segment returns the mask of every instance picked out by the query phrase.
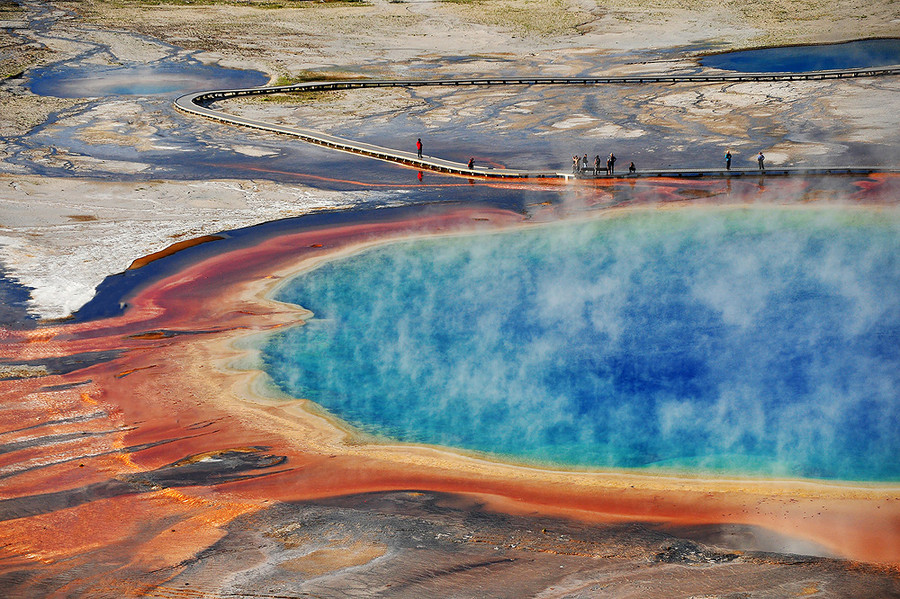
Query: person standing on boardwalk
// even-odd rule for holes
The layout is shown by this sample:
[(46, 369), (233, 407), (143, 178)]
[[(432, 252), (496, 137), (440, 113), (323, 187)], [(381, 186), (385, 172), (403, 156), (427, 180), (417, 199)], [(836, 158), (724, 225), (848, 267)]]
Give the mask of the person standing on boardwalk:
[(418, 158), (422, 158), (423, 155), (422, 150), (423, 152), (423, 147), (422, 142), (420, 138), (418, 138), (416, 143), (417, 153)]
[(732, 158), (732, 153), (731, 155), (730, 150), (727, 150), (725, 154), (725, 164), (726, 170), (730, 170)]
[(611, 152), (607, 160), (607, 175), (614, 175), (614, 167), (616, 158)]
[(584, 154), (581, 160), (581, 170), (586, 173), (588, 169), (589, 165), (588, 157), (587, 154)]
[(762, 152), (763, 151), (760, 151), (757, 156), (758, 166), (759, 166), (759, 170), (763, 171), (765, 170), (764, 163), (765, 158)]
[(577, 174), (579, 171), (580, 160), (578, 156), (574, 154), (573, 159), (573, 173)]
[(601, 159), (599, 155), (596, 155), (594, 161), (594, 175), (599, 175), (599, 173), (601, 165)]

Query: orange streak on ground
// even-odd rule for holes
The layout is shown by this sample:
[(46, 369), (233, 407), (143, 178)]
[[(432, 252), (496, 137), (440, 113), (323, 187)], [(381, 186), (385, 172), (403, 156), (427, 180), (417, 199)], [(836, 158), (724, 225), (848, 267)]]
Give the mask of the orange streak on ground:
[(115, 375), (117, 379), (118, 378), (124, 378), (129, 375), (137, 371), (151, 368), (155, 368), (157, 366), (154, 364), (150, 364), (152, 365), (143, 366), (139, 368), (134, 368), (123, 371)]
[(175, 243), (162, 250), (134, 260), (130, 266), (125, 270), (132, 270), (140, 268), (150, 263), (178, 252), (178, 251), (213, 241), (224, 239), (219, 235), (206, 235), (199, 237)]
[[(403, 188), (431, 188), (468, 187), (476, 181), (483, 185), (496, 188), (519, 189), (527, 189), (544, 188), (557, 190), (568, 183), (564, 179), (511, 178), (499, 180), (495, 178), (484, 177), (476, 174), (466, 175), (459, 175), (428, 171), (432, 175), (468, 179), (467, 183), (411, 183), (407, 184), (397, 183), (383, 183), (336, 178), (297, 172), (242, 165), (234, 165), (230, 168), (242, 170), (294, 176), (303, 179), (348, 184), (368, 188), (375, 188), (382, 187), (394, 189)], [(423, 171), (417, 167), (397, 164), (402, 168), (419, 171)]]
[[(900, 489), (889, 486), (823, 485), (809, 482), (683, 479), (610, 473), (552, 472), (478, 460), (437, 449), (347, 444), (345, 432), (303, 408), (302, 402), (273, 402), (253, 392), (254, 373), (230, 370), (228, 363), (244, 354), (231, 343), (238, 337), (302, 321), (303, 311), (266, 299), (265, 293), (281, 278), (328, 256), (395, 237), (517, 226), (525, 217), (496, 209), (440, 212), (401, 222), (360, 223), (282, 235), (241, 250), (213, 256), (149, 285), (128, 301), (131, 307), (123, 315), (97, 322), (61, 324), (52, 327), (52, 342), (34, 345), (32, 333), (7, 331), (0, 353), (5, 360), (28, 348), (35, 357), (101, 350), (128, 350), (111, 361), (65, 375), (0, 382), (0, 406), (17, 408), (0, 410), (0, 442), (70, 431), (95, 431), (94, 436), (69, 442), (55, 441), (11, 452), (0, 464), (0, 474), (30, 468), (0, 481), (0, 499), (21, 499), (21, 513), (0, 525), (0, 565), (36, 562), (63, 569), (113, 553), (126, 561), (112, 579), (127, 576), (137, 590), (149, 571), (169, 568), (174, 576), (183, 561), (218, 540), (229, 521), (278, 501), (296, 501), (373, 491), (417, 489), (476, 495), (498, 510), (559, 515), (590, 521), (636, 520), (681, 523), (737, 523), (757, 525), (818, 543), (849, 559), (900, 565)], [(155, 481), (153, 471), (176, 470), (215, 459), (225, 451), (246, 454), (262, 445), (267, 453), (288, 457), (286, 462), (249, 472), (254, 478), (229, 482), (203, 479), (180, 486)], [(40, 494), (88, 492), (98, 485), (111, 485), (116, 493), (32, 516)], [(139, 334), (159, 328), (222, 331), (208, 334), (147, 339)], [(91, 420), (14, 433), (25, 426), (95, 413), (99, 407), (104, 414)], [(44, 387), (88, 381), (85, 385), (48, 392)]]

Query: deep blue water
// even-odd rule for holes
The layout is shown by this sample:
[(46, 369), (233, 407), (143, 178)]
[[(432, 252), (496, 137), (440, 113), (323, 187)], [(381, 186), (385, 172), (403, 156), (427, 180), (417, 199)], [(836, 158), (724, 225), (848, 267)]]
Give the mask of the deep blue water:
[(806, 72), (820, 70), (845, 69), (884, 66), (900, 64), (900, 39), (871, 39), (824, 45), (776, 47), (717, 54), (702, 58), (701, 62), (704, 66), (741, 72)]
[(68, 98), (97, 97), (120, 95), (150, 95), (171, 94), (213, 89), (256, 87), (267, 84), (268, 78), (263, 72), (233, 69), (187, 61), (107, 67), (97, 65), (81, 65), (75, 66), (59, 65), (36, 69), (30, 73), (30, 90), (39, 95)]
[(277, 297), (313, 310), (309, 324), (273, 335), (263, 349), (264, 362), (275, 383), (292, 396), (309, 398), (364, 431), (396, 439), (493, 453), (516, 460), (604, 468), (664, 469), (845, 480), (900, 480), (900, 216), (843, 210), (733, 210), (638, 213), (606, 220), (541, 226), (527, 230), (396, 243), (322, 265), (288, 283)]

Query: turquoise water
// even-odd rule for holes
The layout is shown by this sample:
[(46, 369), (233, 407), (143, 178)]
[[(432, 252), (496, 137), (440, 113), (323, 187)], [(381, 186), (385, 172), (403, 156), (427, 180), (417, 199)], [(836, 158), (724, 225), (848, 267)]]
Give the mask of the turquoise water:
[(277, 298), (309, 308), (316, 314), (306, 325), (273, 335), (262, 350), (266, 367), (277, 385), (293, 396), (309, 398), (363, 431), (395, 439), (488, 452), (519, 461), (601, 468), (655, 469), (828, 479), (900, 481), (900, 218), (847, 210), (728, 210), (714, 211), (657, 211), (594, 221), (547, 225), (520, 231), (395, 243), (322, 265), (288, 283)]

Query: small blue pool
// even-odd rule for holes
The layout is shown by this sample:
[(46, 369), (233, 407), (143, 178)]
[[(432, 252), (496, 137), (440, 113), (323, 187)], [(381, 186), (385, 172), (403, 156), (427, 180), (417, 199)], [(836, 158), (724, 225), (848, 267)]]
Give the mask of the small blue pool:
[(834, 44), (794, 46), (774, 47), (717, 54), (704, 57), (700, 61), (703, 66), (741, 72), (782, 72), (795, 73), (825, 70), (877, 67), (900, 64), (900, 38), (858, 40)]
[(263, 86), (268, 82), (268, 76), (260, 71), (230, 69), (219, 66), (180, 61), (176, 63), (164, 63), (109, 67), (93, 65), (65, 66), (53, 66), (34, 70), (31, 74), (31, 91), (37, 95), (67, 98), (100, 97), (122, 95), (156, 95), (182, 93), (207, 89), (239, 88)]

